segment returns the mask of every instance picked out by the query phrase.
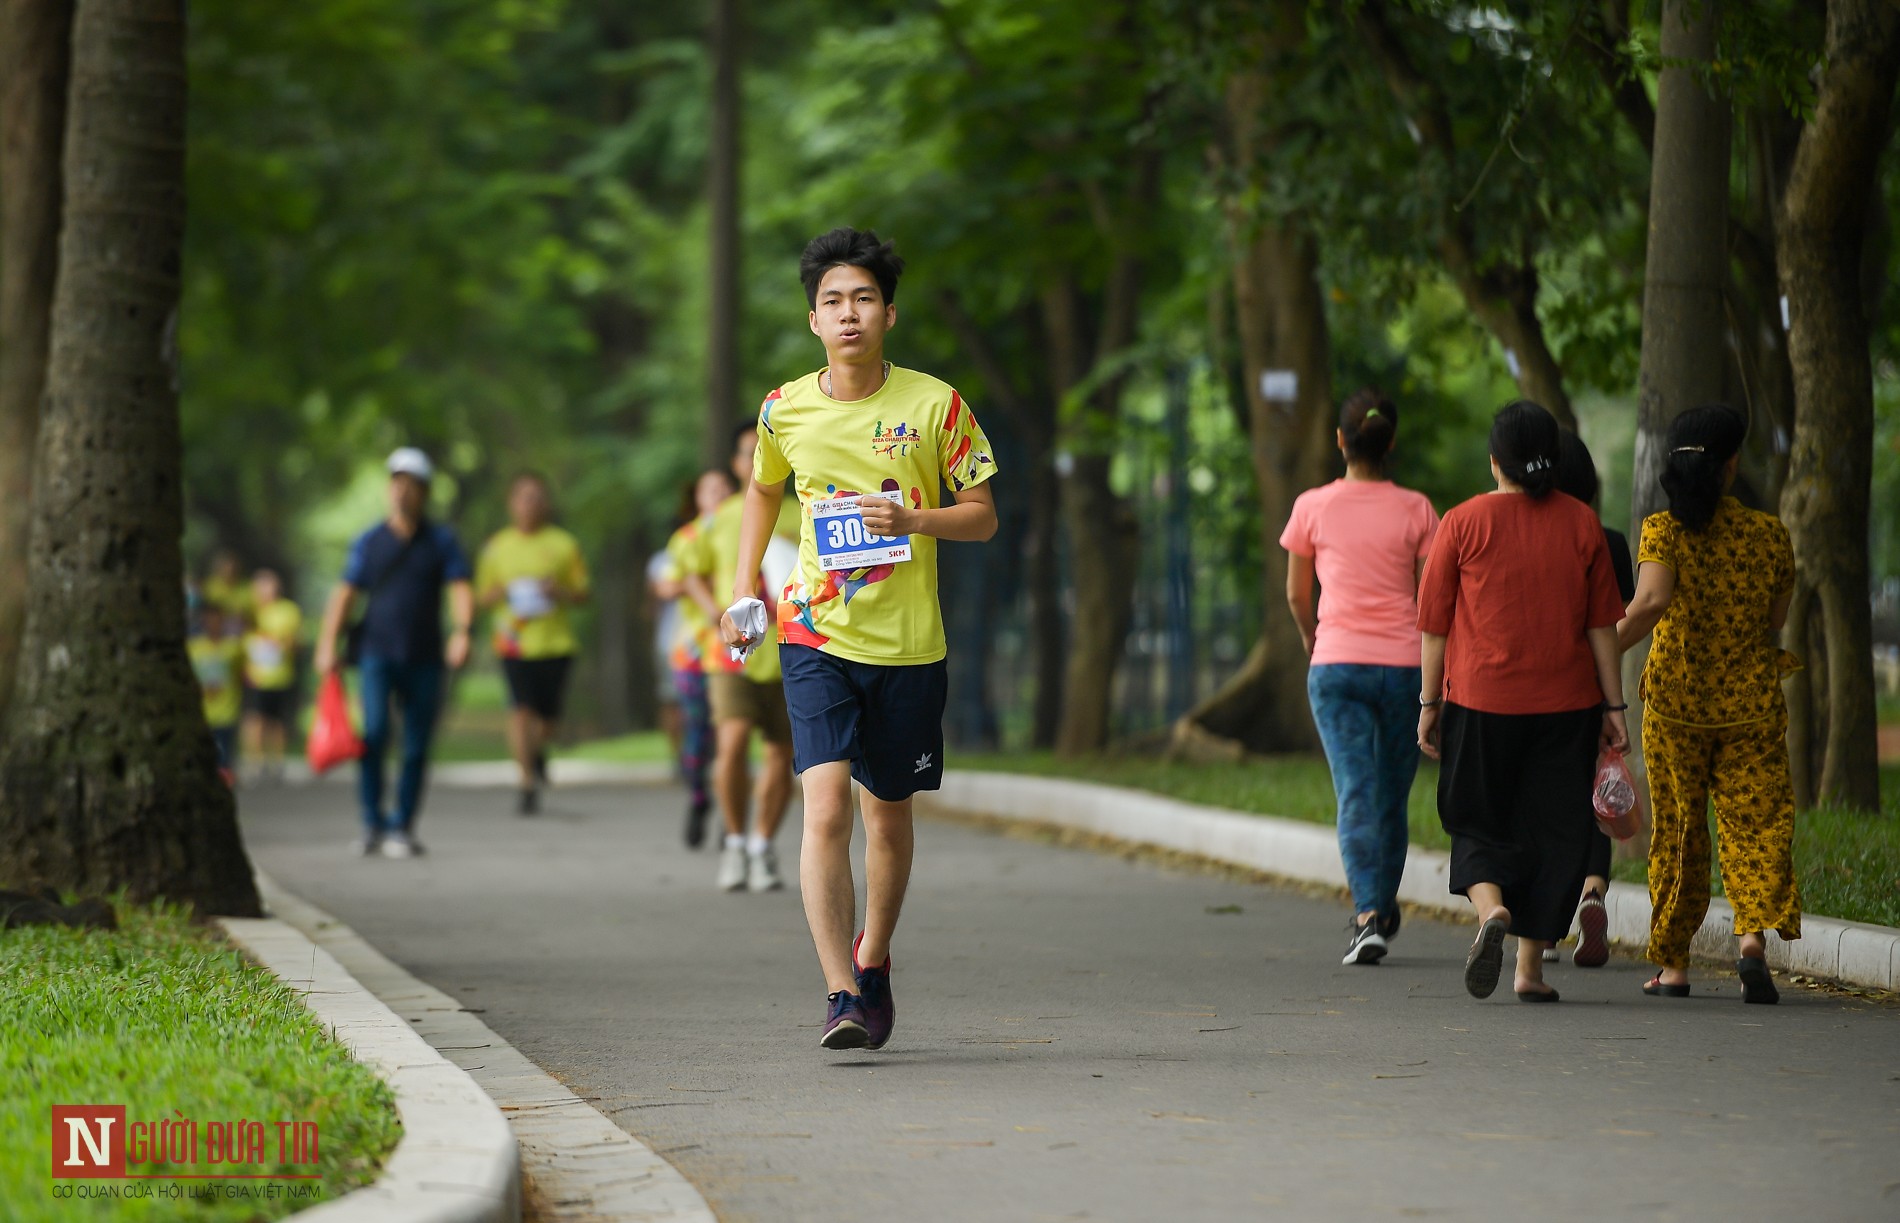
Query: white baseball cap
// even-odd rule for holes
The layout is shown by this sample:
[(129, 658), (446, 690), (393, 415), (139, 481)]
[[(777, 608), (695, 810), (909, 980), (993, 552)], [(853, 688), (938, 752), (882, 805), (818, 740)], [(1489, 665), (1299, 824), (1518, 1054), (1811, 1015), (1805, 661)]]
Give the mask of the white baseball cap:
[(406, 474), (426, 483), (432, 479), (433, 467), (427, 455), (419, 448), (411, 447), (403, 447), (394, 451), (387, 460), (387, 470), (391, 475)]

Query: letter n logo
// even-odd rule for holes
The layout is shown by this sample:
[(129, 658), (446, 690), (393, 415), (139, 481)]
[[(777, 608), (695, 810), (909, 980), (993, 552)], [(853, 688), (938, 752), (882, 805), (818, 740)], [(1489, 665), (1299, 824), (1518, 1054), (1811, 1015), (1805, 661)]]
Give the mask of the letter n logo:
[(126, 1107), (122, 1105), (52, 1105), (51, 1110), (51, 1173), (53, 1178), (85, 1179), (122, 1178), (126, 1176)]

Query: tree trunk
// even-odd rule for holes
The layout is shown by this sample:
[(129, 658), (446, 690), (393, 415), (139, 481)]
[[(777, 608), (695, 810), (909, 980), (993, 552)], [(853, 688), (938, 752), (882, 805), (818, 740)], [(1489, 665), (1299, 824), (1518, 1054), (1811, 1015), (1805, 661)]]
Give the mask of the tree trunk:
[(70, 104), (65, 139), (66, 223), (62, 232), (45, 402), (38, 442), (27, 614), (16, 689), (0, 751), (0, 876), (10, 882), (106, 893), (122, 887), (135, 902), (163, 896), (206, 913), (256, 915), (259, 901), (185, 651), (175, 334), (184, 215), (185, 65), (183, 0), (80, 0), (73, 29)]
[(1665, 0), (1662, 17), (1662, 68), (1658, 90), (1640, 355), (1638, 421), (1632, 492), (1632, 537), (1639, 533), (1643, 518), (1666, 503), (1658, 481), (1663, 464), (1663, 442), (1670, 422), (1684, 410), (1720, 399), (1726, 348), (1722, 292), (1727, 270), (1726, 225), (1729, 184), (1729, 108), (1727, 100), (1710, 94), (1683, 60), (1708, 65), (1715, 55), (1718, 0)]
[(710, 38), (713, 69), (708, 176), (710, 258), (709, 281), (710, 298), (704, 456), (708, 467), (725, 470), (730, 458), (732, 428), (744, 414), (739, 386), (740, 246), (739, 202), (741, 85), (740, 78), (740, 0), (712, 0)]
[(61, 149), (65, 116), (73, 0), (0, 0), (0, 715), (11, 693), (25, 610), (33, 458), (44, 383), (57, 264), (61, 200)]
[(1827, 9), (1826, 65), (1816, 107), (1798, 146), (1778, 228), (1781, 282), (1789, 303), (1789, 348), (1797, 404), (1793, 445), (1780, 507), (1794, 544), (1804, 624), (1792, 625), (1791, 646), (1820, 648), (1806, 659), (1810, 669), (1824, 684), (1825, 700), (1808, 703), (1805, 740), (1791, 742), (1791, 752), (1804, 758), (1811, 792), (1802, 797), (1874, 810), (1879, 806), (1868, 556), (1873, 410), (1869, 325), (1861, 287), (1863, 245), (1900, 64), (1900, 10), (1883, 0), (1832, 0)]
[[(1262, 634), (1239, 671), (1175, 725), (1177, 746), (1211, 734), (1256, 751), (1310, 750), (1319, 744), (1305, 698), (1307, 659), (1292, 618), (1285, 612), (1286, 557), (1277, 540), (1296, 496), (1326, 480), (1335, 461), (1329, 331), (1319, 282), (1317, 249), (1302, 217), (1257, 218), (1236, 200), (1228, 204), (1229, 237), (1234, 249), (1234, 303), (1246, 392), (1252, 459), (1260, 498), (1264, 593)], [(1226, 154), (1243, 187), (1258, 178), (1258, 152), (1273, 136), (1263, 130), (1274, 66), (1299, 48), (1304, 27), (1298, 0), (1281, 0), (1257, 65), (1234, 74), (1224, 97), (1231, 147)], [(1262, 375), (1271, 370), (1292, 372), (1293, 399), (1267, 397)]]

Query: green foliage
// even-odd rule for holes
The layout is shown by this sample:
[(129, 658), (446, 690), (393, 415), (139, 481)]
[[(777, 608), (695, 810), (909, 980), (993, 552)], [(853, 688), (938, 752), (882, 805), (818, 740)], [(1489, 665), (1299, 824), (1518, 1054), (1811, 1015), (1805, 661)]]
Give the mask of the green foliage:
[[(370, 1180), (401, 1134), (389, 1088), (325, 1032), (294, 991), (176, 911), (119, 906), (121, 928), (114, 933), (28, 926), (0, 933), (0, 1096), (0, 1194), (8, 1220), (33, 1223), (74, 1218), (73, 1204), (49, 1196), (49, 1107), (54, 1104), (125, 1104), (129, 1123), (182, 1117), (205, 1122), (263, 1121), (268, 1151), (277, 1152), (275, 1121), (317, 1122), (324, 1201)], [(280, 1217), (292, 1208), (285, 1200), (217, 1200), (191, 1209), (193, 1219), (237, 1221)], [(128, 1220), (181, 1218), (181, 1204), (159, 1198), (118, 1202), (97, 1216)], [(219, 1165), (217, 1171), (266, 1175), (311, 1170), (269, 1165)]]

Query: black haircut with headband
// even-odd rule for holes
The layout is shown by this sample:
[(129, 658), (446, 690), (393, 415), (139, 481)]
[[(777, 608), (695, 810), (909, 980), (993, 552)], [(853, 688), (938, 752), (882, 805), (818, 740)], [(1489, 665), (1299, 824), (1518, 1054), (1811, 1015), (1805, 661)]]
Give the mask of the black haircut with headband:
[(1339, 416), (1339, 428), (1343, 438), (1345, 451), (1349, 460), (1382, 467), (1395, 439), (1398, 422), (1398, 410), (1389, 398), (1375, 388), (1367, 387), (1356, 391), (1343, 402)]
[(904, 269), (904, 260), (896, 254), (893, 242), (881, 241), (875, 231), (862, 231), (847, 227), (839, 227), (812, 239), (803, 250), (800, 262), (800, 277), (811, 306), (815, 310), (819, 285), (831, 268), (846, 266), (862, 268), (872, 276), (878, 286), (885, 305), (894, 304), (898, 281)]
[(1725, 493), (1724, 474), (1727, 464), (1739, 451), (1746, 434), (1746, 421), (1740, 413), (1723, 403), (1690, 408), (1670, 422), (1666, 437), (1664, 463), (1659, 482), (1669, 501), (1669, 512), (1689, 530), (1698, 532), (1706, 528), (1714, 516)]
[(1561, 431), (1554, 418), (1545, 408), (1528, 399), (1519, 399), (1508, 404), (1497, 413), (1489, 437), (1489, 450), (1505, 478), (1521, 487), (1534, 499), (1544, 498), (1555, 488)]

